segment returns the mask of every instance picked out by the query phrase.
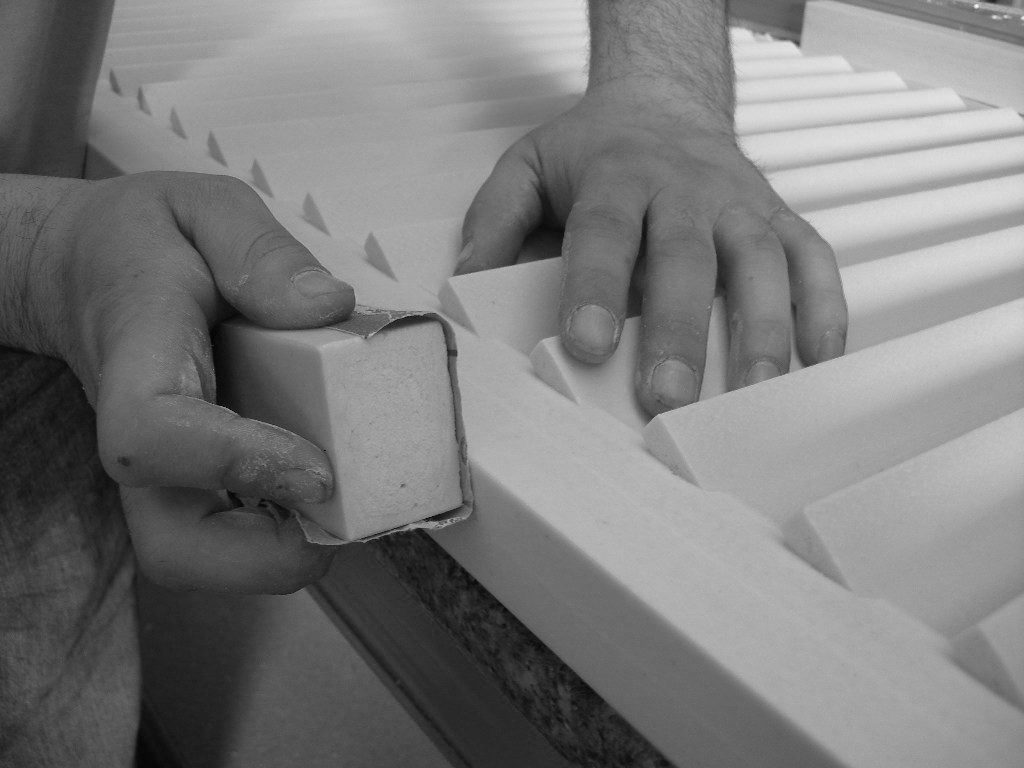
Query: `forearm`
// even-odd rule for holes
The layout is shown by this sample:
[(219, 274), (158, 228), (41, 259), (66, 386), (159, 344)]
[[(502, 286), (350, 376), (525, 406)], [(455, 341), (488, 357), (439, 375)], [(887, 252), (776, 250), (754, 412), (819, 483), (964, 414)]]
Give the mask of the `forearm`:
[(734, 104), (732, 63), (727, 30), (725, 4), (720, 0), (589, 0), (591, 37), (589, 85), (591, 89), (625, 78), (647, 78), (678, 93), (684, 93), (706, 118), (731, 131)]
[(80, 177), (82, 173), (89, 114), (112, 13), (113, 0), (1, 0), (0, 5), (0, 172)]
[(66, 309), (60, 286), (63, 279), (60, 254), (67, 244), (65, 200), (74, 189), (88, 183), (77, 180), (44, 177), (0, 174), (0, 345), (61, 357), (61, 347), (58, 336)]

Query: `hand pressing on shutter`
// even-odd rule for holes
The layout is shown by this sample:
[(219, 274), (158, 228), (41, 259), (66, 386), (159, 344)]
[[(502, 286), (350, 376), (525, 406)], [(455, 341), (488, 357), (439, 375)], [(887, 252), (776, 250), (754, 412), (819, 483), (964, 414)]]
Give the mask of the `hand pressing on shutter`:
[[(795, 307), (795, 337), (801, 358), (808, 365), (842, 355), (846, 339), (846, 307), (834, 253), (812, 227), (788, 208), (737, 146), (733, 135), (731, 75), (724, 22), (709, 2), (606, 3), (591, 2), (593, 52), (588, 90), (574, 108), (526, 135), (504, 154), (470, 206), (463, 227), (464, 246), (459, 273), (512, 264), (526, 235), (540, 225), (563, 227), (564, 278), (559, 308), (562, 341), (571, 355), (584, 362), (599, 364), (615, 352), (626, 314), (631, 281), (642, 291), (641, 336), (635, 378), (638, 401), (651, 414), (688, 404), (699, 398), (711, 306), (719, 282), (726, 295), (730, 344), (728, 375), (731, 389), (755, 383), (788, 371)], [(680, 38), (673, 47), (648, 29)], [(621, 16), (634, 6), (635, 17), (627, 25)], [(708, 27), (697, 37), (688, 26)]]

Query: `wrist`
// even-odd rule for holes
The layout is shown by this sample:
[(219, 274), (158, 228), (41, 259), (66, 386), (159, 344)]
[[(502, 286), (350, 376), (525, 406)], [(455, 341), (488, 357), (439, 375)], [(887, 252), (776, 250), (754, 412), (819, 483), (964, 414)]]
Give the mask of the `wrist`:
[(611, 84), (618, 84), (616, 91), (633, 90), (643, 99), (664, 99), (670, 108), (682, 110), (719, 131), (726, 127), (732, 133), (734, 105), (733, 72), (724, 4), (713, 0), (589, 0), (591, 44), (588, 91), (604, 90)]
[(67, 255), (71, 248), (71, 226), (73, 202), (77, 193), (89, 183), (80, 180), (16, 175), (0, 175), (0, 317), (0, 344), (67, 360), (67, 345), (64, 337), (67, 324)]

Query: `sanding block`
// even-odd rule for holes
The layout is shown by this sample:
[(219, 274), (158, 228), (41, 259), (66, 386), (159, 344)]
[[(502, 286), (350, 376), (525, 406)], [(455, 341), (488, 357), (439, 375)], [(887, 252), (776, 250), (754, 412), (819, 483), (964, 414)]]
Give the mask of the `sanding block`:
[(325, 450), (334, 470), (335, 490), (328, 502), (297, 506), (307, 538), (317, 543), (345, 543), (412, 528), (437, 528), (466, 518), (473, 506), (460, 409), (453, 333), (445, 321), (435, 314), (357, 307), (350, 319), (332, 326), (305, 330), (268, 330), (236, 317), (220, 325), (213, 338), (219, 403), (245, 417), (287, 428)]

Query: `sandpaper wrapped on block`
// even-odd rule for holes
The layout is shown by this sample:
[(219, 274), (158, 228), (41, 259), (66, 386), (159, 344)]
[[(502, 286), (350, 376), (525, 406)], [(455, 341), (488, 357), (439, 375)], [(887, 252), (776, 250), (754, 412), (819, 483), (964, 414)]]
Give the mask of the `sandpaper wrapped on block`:
[(328, 502), (297, 506), (308, 540), (324, 544), (345, 543), (412, 528), (437, 528), (466, 518), (473, 508), (455, 368), (454, 337), (446, 322), (434, 314), (357, 307), (350, 319), (332, 326), (305, 330), (268, 330), (241, 319), (228, 320), (216, 330), (214, 346), (219, 402), (243, 416), (287, 428), (324, 449), (334, 469), (335, 490)]

